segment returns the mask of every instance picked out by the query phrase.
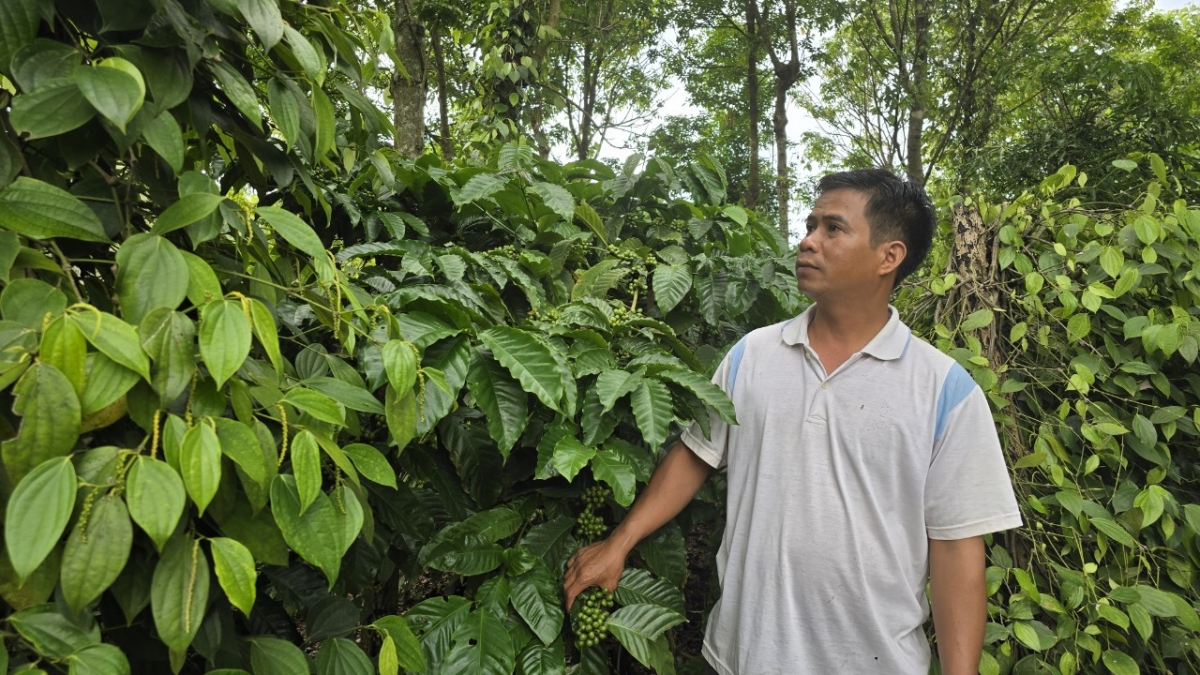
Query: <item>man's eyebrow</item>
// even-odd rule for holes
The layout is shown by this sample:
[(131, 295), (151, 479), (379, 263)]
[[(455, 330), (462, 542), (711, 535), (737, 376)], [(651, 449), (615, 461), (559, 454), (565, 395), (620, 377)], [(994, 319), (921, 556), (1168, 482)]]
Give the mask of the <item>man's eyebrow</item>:
[(848, 223), (847, 219), (841, 215), (836, 213), (828, 213), (819, 215), (813, 214), (809, 214), (806, 219), (806, 223), (821, 221), (835, 221), (839, 223)]

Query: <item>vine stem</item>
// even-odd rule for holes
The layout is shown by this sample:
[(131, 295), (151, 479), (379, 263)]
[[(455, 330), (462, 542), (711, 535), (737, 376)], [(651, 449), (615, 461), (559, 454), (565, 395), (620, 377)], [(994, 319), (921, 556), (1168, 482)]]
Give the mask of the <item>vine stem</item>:
[[(260, 283), (266, 286), (274, 288), (283, 292), (290, 296), (300, 296), (304, 301), (315, 309), (319, 309), (337, 316), (337, 321), (342, 321), (341, 314), (349, 314), (354, 310), (340, 310), (328, 305), (318, 303), (303, 297), (298, 289), (263, 280), (254, 276), (227, 270), (223, 270), (223, 274)], [(370, 338), (370, 333), (350, 321), (350, 328), (364, 338)], [(338, 291), (339, 300), (341, 296), (341, 290), (339, 286)], [(323, 291), (328, 289), (321, 287)]]
[(185, 420), (187, 428), (191, 429), (193, 425), (192, 405), (194, 394), (198, 379), (198, 370), (192, 374), (190, 387), (189, 388), (187, 401), (185, 407)]
[(75, 296), (79, 303), (87, 304), (81, 293), (75, 281), (75, 276), (71, 264), (54, 239), (49, 239), (49, 245), (59, 261), (63, 272), (69, 281)]

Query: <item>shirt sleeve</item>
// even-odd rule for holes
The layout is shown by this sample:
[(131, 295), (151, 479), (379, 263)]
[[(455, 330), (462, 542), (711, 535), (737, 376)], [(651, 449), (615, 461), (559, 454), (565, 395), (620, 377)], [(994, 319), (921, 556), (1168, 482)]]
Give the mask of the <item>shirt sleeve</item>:
[[(706, 438), (702, 425), (694, 421), (682, 434), (681, 441), (695, 454), (712, 467), (717, 469), (724, 468), (727, 463), (727, 452), (729, 432), (729, 426), (714, 410), (708, 409), (710, 433)], [(732, 399), (733, 389), (733, 380), (736, 376), (736, 366), (740, 361), (745, 344), (745, 337), (724, 358), (714, 374), (712, 382)]]
[[(951, 540), (968, 538), (1022, 526), (1022, 520), (1003, 453), (985, 394), (960, 367), (956, 366), (970, 387), (960, 387), (961, 401), (952, 406), (939, 401), (938, 422), (930, 468), (927, 477), (925, 499), (925, 518), (928, 537), (932, 539)], [(955, 377), (953, 371), (947, 379)]]

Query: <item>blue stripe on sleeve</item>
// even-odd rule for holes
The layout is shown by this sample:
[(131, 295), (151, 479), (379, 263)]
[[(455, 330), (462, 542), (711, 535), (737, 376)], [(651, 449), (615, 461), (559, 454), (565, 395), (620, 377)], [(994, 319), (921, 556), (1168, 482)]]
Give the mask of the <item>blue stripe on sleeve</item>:
[(740, 364), (744, 351), (746, 340), (744, 336), (731, 350), (729, 355), (730, 361), (730, 368), (726, 386), (729, 396), (733, 394), (735, 384)]
[(955, 363), (947, 374), (937, 401), (936, 414), (935, 439), (941, 439), (948, 416), (975, 388), (976, 384), (967, 371), (960, 364)]

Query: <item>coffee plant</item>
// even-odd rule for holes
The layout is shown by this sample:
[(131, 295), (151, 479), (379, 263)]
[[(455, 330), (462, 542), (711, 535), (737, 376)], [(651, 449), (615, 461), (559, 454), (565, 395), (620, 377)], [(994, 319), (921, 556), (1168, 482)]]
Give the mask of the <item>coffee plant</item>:
[(635, 661), (659, 673), (675, 672), (671, 629), (686, 620), (684, 534), (672, 524), (641, 545), (601, 627), (616, 640), (577, 649), (560, 590), (563, 562), (581, 543), (575, 535), (581, 495), (612, 494), (591, 510), (618, 519), (680, 425), (734, 411), (707, 376), (729, 343), (749, 329), (798, 311), (787, 245), (751, 213), (725, 202), (724, 172), (707, 159), (681, 168), (637, 157), (617, 168), (592, 160), (560, 165), (540, 159), (521, 141), (486, 149), (461, 164), (399, 156), (389, 148), (390, 118), (372, 102), (390, 37), (387, 16), (272, 0), (6, 0), (0, 7), (0, 238), (0, 504), (4, 504), (0, 672), (39, 673), (499, 673), (626, 672)]

